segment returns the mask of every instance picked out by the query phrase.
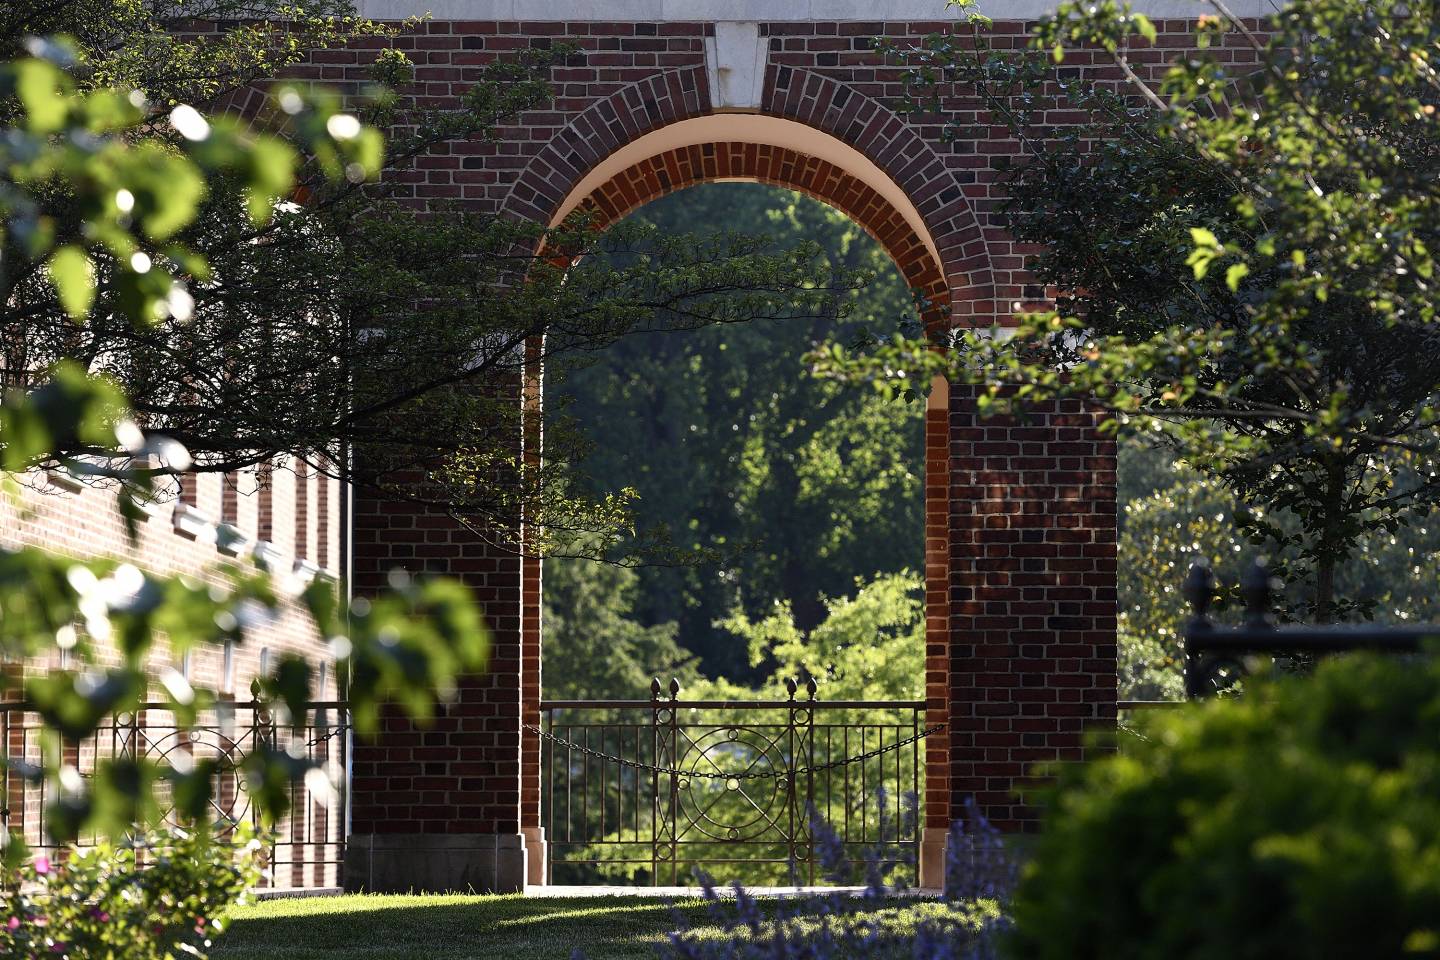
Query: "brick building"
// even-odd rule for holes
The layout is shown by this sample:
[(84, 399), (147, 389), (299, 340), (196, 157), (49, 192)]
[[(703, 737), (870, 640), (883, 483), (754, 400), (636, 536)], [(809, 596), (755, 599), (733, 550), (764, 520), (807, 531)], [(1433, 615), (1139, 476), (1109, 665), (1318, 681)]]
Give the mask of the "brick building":
[[(999, 130), (949, 143), (934, 118), (903, 119), (888, 105), (901, 93), (899, 71), (874, 52), (875, 36), (911, 42), (952, 25), (940, 0), (361, 0), (361, 13), (384, 21), (431, 13), (415, 31), (314, 56), (306, 75), (343, 86), (359, 85), (382, 42), (404, 49), (417, 68), (412, 94), (439, 108), (457, 102), (477, 66), (530, 48), (571, 41), (581, 52), (553, 74), (558, 97), (547, 109), (529, 112), (491, 141), (461, 142), (425, 157), (401, 189), (416, 204), (456, 200), (477, 211), (554, 223), (581, 206), (611, 221), (670, 191), (707, 180), (753, 180), (801, 190), (846, 212), (887, 248), (912, 286), (925, 291), (932, 325), (1004, 325), (1017, 304), (1041, 297), (1024, 272), (1025, 255), (994, 221), (1003, 179), (997, 161), (1019, 151)], [(926, 414), (926, 692), (930, 722), (947, 724), (926, 746), (924, 881), (935, 882), (947, 825), (971, 795), (1006, 829), (1026, 829), (1036, 816), (1013, 795), (1032, 762), (1081, 756), (1083, 730), (1116, 716), (1115, 467), (1113, 443), (1099, 437), (1092, 414), (1066, 403), (1022, 423), (979, 419), (970, 393), (935, 383)], [(374, 889), (466, 887), (511, 891), (544, 881), (538, 743), (522, 726), (538, 722), (541, 660), (539, 561), (502, 553), (445, 519), (417, 508), (356, 496), (352, 505), (332, 483), (278, 469), (264, 501), (249, 496), (251, 479), (206, 477), (174, 507), (147, 522), (137, 559), (166, 570), (214, 559), (213, 524), (232, 523), (249, 540), (270, 542), (286, 562), (346, 575), (359, 593), (378, 586), (392, 566), (454, 574), (473, 586), (496, 635), (490, 671), (469, 681), (435, 725), (421, 732), (396, 719), (375, 742), (355, 744), (346, 884)], [(114, 520), (85, 493), (64, 492), (31, 520), (3, 515), (4, 537), (80, 551), (125, 552)], [(1149, 71), (1190, 42), (1190, 20), (1207, 9), (1193, 0), (1142, 0), (1134, 5), (1158, 20), (1157, 49), (1136, 50), (1131, 61)], [(1017, 44), (1045, 0), (994, 0), (981, 6)], [(1103, 72), (1109, 66), (1080, 54), (1066, 65)], [(314, 643), (298, 624), (286, 643)], [(1260, 16), (1261, 0), (1248, 0), (1239, 13)]]
[[(112, 484), (83, 481), (60, 470), (23, 477), (19, 499), (0, 501), (0, 544), (36, 546), (70, 556), (104, 556), (124, 560), (159, 574), (185, 573), (221, 581), (223, 565), (261, 562), (278, 579), (296, 589), (318, 578), (340, 583), (348, 566), (349, 492), (337, 480), (294, 458), (285, 458), (251, 470), (190, 475), (160, 491), (157, 501), (146, 509), (134, 542), (127, 536)], [(316, 699), (333, 698), (336, 692), (328, 651), (299, 603), (282, 595), (282, 609), (276, 621), (257, 625), (251, 642), (231, 650), (194, 650), (183, 667), (193, 683), (245, 696), (262, 662), (289, 650), (303, 653), (321, 673)]]

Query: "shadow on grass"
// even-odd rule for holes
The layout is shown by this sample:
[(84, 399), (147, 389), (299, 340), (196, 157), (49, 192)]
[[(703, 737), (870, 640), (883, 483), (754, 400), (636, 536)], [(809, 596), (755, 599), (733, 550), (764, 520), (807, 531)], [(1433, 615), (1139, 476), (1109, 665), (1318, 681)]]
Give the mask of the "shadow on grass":
[(681, 914), (694, 924), (705, 924), (705, 907), (697, 900), (675, 902), (637, 897), (554, 898), (511, 896), (352, 896), (269, 901), (234, 910), (227, 931), (212, 950), (213, 960), (313, 960), (336, 957), (382, 960), (463, 960), (494, 957), (498, 960), (567, 960), (577, 948), (590, 960), (652, 959)]

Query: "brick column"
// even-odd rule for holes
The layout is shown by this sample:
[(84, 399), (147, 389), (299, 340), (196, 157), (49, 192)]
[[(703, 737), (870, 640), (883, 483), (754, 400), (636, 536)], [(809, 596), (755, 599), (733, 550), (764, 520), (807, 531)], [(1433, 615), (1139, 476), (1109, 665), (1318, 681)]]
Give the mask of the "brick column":
[[(540, 737), (532, 731), (541, 727), (542, 589), (543, 564), (539, 555), (536, 532), (528, 522), (522, 533), (525, 555), (521, 562), (520, 623), (521, 699), (521, 826), (528, 861), (527, 882), (534, 885), (547, 884), (546, 866), (548, 862), (546, 839), (542, 818), (542, 754)], [(522, 425), (522, 443), (525, 462), (534, 467), (540, 467), (543, 444), (543, 337), (527, 342), (526, 380), (523, 392), (526, 413)]]
[(1082, 758), (1086, 728), (1095, 724), (1113, 725), (1116, 713), (1116, 510), (1114, 442), (1097, 433), (1098, 417), (1073, 400), (1035, 411), (1022, 420), (978, 417), (972, 388), (952, 388), (950, 399), (950, 502), (949, 793), (951, 818), (960, 818), (965, 800), (973, 795), (990, 821), (1004, 830), (1034, 829), (1038, 813), (1015, 795), (1031, 780), (1033, 763)]
[[(949, 723), (949, 678), (950, 509), (950, 469), (949, 384), (938, 376), (931, 386), (925, 413), (925, 671), (926, 727)], [(919, 884), (928, 890), (944, 887), (945, 850), (950, 814), (949, 749), (949, 729), (941, 729), (925, 738), (925, 790), (919, 866)]]
[(455, 702), (444, 706), (431, 726), (417, 726), (398, 714), (387, 715), (378, 738), (357, 738), (353, 754), (352, 823), (345, 864), (345, 888), (378, 892), (445, 891), (517, 892), (525, 888), (528, 861), (521, 829), (520, 720), (522, 679), (521, 636), (522, 561), (518, 555), (501, 551), (445, 516), (431, 513), (422, 507), (357, 493), (354, 510), (354, 588), (361, 595), (382, 588), (389, 570), (396, 568), (457, 576), (472, 589), (493, 633), (491, 658), (485, 674), (463, 679)]

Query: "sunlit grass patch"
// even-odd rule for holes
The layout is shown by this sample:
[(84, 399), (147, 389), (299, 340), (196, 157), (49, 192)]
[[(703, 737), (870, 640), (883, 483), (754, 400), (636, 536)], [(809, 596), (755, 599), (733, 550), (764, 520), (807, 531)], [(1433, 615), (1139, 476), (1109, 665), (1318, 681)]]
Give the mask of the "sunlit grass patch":
[[(710, 906), (697, 899), (675, 901), (645, 896), (564, 897), (435, 895), (431, 896), (350, 895), (337, 897), (272, 900), (234, 910), (230, 930), (211, 955), (217, 960), (319, 960), (342, 957), (381, 960), (550, 960), (568, 960), (577, 948), (590, 960), (654, 959), (671, 931), (686, 926), (692, 938), (717, 944), (749, 932), (724, 928), (712, 915)], [(934, 900), (906, 900), (833, 921), (838, 925), (871, 924), (877, 939), (896, 942), (896, 958), (911, 956), (911, 935), (923, 920), (972, 930), (994, 910), (989, 904), (965, 912)], [(822, 930), (819, 918), (785, 920), (793, 935), (808, 936)], [(756, 935), (765, 940), (774, 932), (770, 923), (762, 923)], [(761, 901), (761, 914), (773, 914), (774, 901)], [(735, 908), (725, 903), (719, 908), (727, 918)]]

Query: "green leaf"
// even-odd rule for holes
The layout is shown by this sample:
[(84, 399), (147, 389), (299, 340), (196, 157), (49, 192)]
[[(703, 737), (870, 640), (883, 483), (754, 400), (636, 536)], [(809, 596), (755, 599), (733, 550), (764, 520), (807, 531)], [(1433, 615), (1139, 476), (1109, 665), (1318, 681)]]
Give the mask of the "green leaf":
[(1132, 21), (1140, 35), (1153, 45), (1157, 39), (1157, 30), (1150, 18), (1143, 14), (1137, 13), (1132, 14)]
[(1230, 266), (1226, 272), (1226, 285), (1232, 291), (1238, 291), (1241, 280), (1250, 273), (1250, 269), (1248, 265), (1244, 263), (1237, 263)]
[(1217, 237), (1212, 231), (1204, 227), (1191, 227), (1189, 231), (1193, 242), (1196, 247), (1209, 248), (1218, 248), (1220, 245)]
[(206, 181), (194, 164), (186, 158), (172, 154), (156, 143), (146, 143), (131, 151), (122, 174), (135, 198), (135, 218), (141, 225), (146, 235), (157, 241), (164, 241), (192, 222), (200, 203), (207, 191)]
[(294, 183), (295, 151), (287, 144), (274, 138), (264, 137), (254, 142), (247, 157), (248, 165), (246, 172), (247, 184), (245, 193), (247, 213), (256, 225), (268, 222), (274, 211), (274, 203), (288, 194)]
[(69, 109), (64, 73), (53, 65), (42, 60), (26, 58), (13, 63), (9, 69), (15, 94), (23, 105), (29, 131), (46, 134), (59, 131), (64, 125)]
[(77, 246), (66, 245), (57, 249), (50, 258), (47, 264), (48, 273), (63, 307), (73, 320), (83, 320), (88, 314), (94, 299), (95, 285), (93, 266), (87, 253)]

